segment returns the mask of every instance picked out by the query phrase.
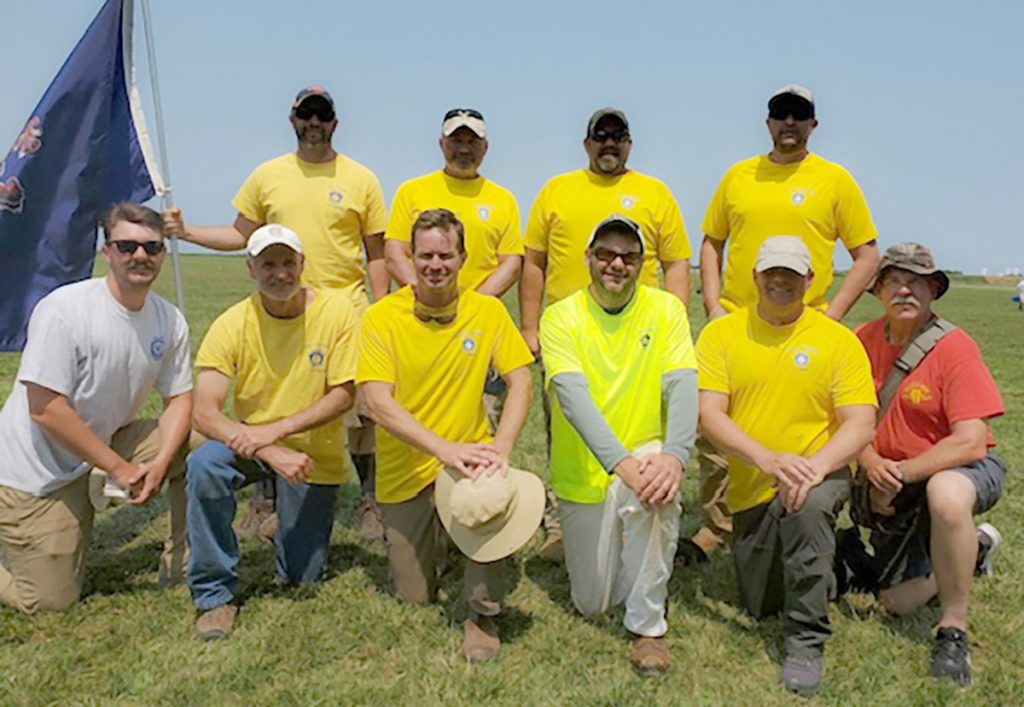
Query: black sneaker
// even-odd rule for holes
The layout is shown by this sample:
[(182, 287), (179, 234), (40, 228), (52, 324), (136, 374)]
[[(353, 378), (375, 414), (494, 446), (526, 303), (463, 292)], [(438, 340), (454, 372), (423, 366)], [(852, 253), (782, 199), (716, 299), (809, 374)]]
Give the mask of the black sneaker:
[(976, 566), (974, 573), (975, 577), (989, 576), (993, 575), (992, 560), (997, 553), (1002, 543), (1002, 536), (996, 527), (989, 523), (984, 523), (977, 527), (978, 551)]
[(675, 558), (675, 565), (681, 567), (690, 567), (709, 563), (709, 558), (705, 551), (691, 539), (680, 539), (678, 543)]
[(970, 684), (971, 676), (969, 650), (967, 632), (951, 627), (939, 627), (932, 647), (932, 659), (930, 671), (931, 676), (937, 678), (949, 678), (959, 685), (965, 686)]

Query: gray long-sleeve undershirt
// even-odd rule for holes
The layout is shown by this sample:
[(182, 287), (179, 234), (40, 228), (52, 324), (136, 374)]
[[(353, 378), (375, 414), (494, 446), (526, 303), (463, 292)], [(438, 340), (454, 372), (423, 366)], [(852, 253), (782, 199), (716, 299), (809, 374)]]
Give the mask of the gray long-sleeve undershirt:
[[(630, 453), (611, 429), (590, 393), (589, 385), (583, 373), (567, 372), (552, 377), (551, 383), (563, 413), (605, 470), (610, 473)], [(678, 369), (664, 374), (661, 379), (662, 396), (666, 406), (666, 432), (662, 452), (673, 456), (685, 465), (688, 461), (695, 441), (698, 412), (697, 373), (692, 369)]]

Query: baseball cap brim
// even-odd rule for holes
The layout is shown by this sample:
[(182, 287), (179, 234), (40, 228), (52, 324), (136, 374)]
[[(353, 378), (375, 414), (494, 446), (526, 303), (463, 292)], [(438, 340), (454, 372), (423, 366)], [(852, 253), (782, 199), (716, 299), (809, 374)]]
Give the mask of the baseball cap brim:
[(613, 108), (608, 107), (599, 109), (593, 113), (588, 122), (587, 131), (587, 137), (591, 135), (601, 121), (609, 117), (614, 117), (620, 121), (627, 132), (629, 131), (629, 123), (623, 111)]
[(246, 250), (248, 255), (255, 258), (268, 248), (274, 245), (284, 245), (301, 255), (303, 251), (301, 241), (294, 231), (278, 224), (269, 224), (260, 227), (253, 232), (248, 240)]
[(455, 133), (459, 128), (466, 128), (470, 130), (481, 139), (486, 139), (486, 125), (484, 120), (465, 114), (459, 114), (444, 121), (442, 128), (442, 136), (449, 137)]
[(633, 235), (641, 246), (641, 254), (645, 249), (645, 244), (641, 229), (638, 224), (630, 219), (620, 215), (612, 215), (599, 223), (595, 228), (589, 241), (588, 247), (592, 247), (595, 241), (607, 231), (612, 230), (616, 232)]

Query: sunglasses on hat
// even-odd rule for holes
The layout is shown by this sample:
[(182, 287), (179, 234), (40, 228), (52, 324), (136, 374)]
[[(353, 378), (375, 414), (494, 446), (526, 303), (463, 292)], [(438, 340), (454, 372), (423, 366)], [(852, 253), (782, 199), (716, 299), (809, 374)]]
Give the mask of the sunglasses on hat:
[(474, 118), (480, 120), (484, 120), (482, 113), (478, 110), (466, 108), (455, 108), (448, 111), (444, 116), (443, 121), (446, 121), (453, 118), (463, 116)]

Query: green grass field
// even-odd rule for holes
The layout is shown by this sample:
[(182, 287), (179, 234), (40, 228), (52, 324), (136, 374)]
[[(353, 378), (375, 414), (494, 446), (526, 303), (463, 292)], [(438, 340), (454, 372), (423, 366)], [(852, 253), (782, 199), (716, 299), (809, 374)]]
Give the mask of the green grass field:
[[(327, 581), (312, 587), (284, 590), (273, 583), (273, 550), (255, 543), (243, 545), (242, 573), (245, 596), (236, 632), (227, 640), (203, 645), (192, 639), (194, 613), (186, 587), (160, 592), (156, 587), (156, 562), (166, 521), (163, 499), (143, 508), (119, 508), (98, 514), (83, 603), (65, 614), (25, 617), (0, 607), (0, 704), (524, 704), (777, 704), (794, 702), (778, 685), (781, 638), (777, 620), (754, 624), (738, 608), (731, 555), (722, 554), (700, 568), (677, 569), (672, 579), (669, 642), (677, 663), (665, 678), (647, 682), (632, 674), (620, 614), (592, 623), (573, 613), (564, 568), (538, 559), (536, 539), (514, 559), (516, 583), (502, 621), (504, 646), (499, 661), (470, 668), (461, 657), (460, 569), (444, 579), (450, 601), (440, 606), (411, 607), (390, 597), (384, 548), (360, 546), (354, 528), (355, 486), (343, 488)], [(1003, 394), (1008, 414), (993, 423), (996, 440), (1012, 471), (1005, 498), (986, 518), (1000, 528), (1006, 542), (993, 576), (976, 583), (970, 619), (975, 683), (965, 692), (926, 677), (935, 607), (905, 619), (888, 618), (871, 596), (852, 594), (833, 606), (834, 637), (827, 646), (825, 686), (814, 702), (825, 704), (959, 704), (1018, 705), (1024, 703), (1024, 541), (1020, 473), (1024, 468), (1024, 367), (1021, 363), (1024, 317), (1009, 300), (1011, 289), (958, 282), (936, 308), (976, 338)], [(183, 259), (193, 352), (215, 315), (251, 291), (241, 258), (187, 255)], [(546, 476), (543, 423), (538, 399), (513, 457), (518, 465)], [(0, 354), (0, 392), (5, 398), (13, 383), (19, 356)], [(696, 528), (695, 479), (689, 475), (684, 491), (684, 526)], [(879, 305), (868, 295), (857, 305), (849, 324), (879, 315)], [(157, 290), (172, 299), (172, 281), (168, 263)], [(690, 311), (696, 334), (704, 320), (696, 300)]]

